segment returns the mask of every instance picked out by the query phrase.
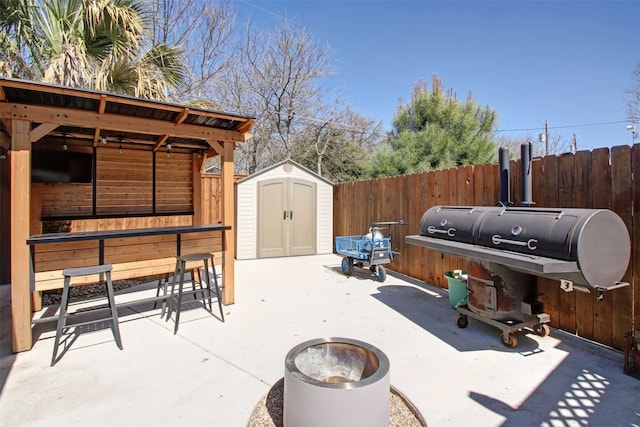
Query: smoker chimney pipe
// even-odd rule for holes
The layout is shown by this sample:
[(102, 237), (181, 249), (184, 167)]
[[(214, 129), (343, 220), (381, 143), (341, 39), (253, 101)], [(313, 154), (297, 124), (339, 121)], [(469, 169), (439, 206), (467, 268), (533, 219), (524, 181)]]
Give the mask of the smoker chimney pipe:
[(532, 164), (531, 159), (532, 145), (530, 142), (521, 144), (521, 151), (522, 183), (522, 194), (523, 198), (522, 202), (522, 206), (526, 207), (530, 207), (533, 205), (532, 196), (532, 185), (531, 168)]
[(500, 199), (499, 204), (506, 207), (510, 205), (510, 199), (509, 201), (510, 191), (509, 166), (509, 149), (505, 147), (500, 147), (499, 150), (500, 183)]

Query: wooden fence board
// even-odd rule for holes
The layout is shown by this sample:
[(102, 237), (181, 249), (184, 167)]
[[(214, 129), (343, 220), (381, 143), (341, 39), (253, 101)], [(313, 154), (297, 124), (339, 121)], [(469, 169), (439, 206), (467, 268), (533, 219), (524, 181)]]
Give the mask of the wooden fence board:
[(479, 206), (486, 206), (486, 196), (484, 193), (484, 172), (485, 168), (481, 165), (473, 167), (473, 174), (472, 178), (473, 184), (473, 198), (472, 205)]
[(521, 206), (522, 198), (522, 183), (521, 164), (521, 160), (511, 160), (510, 163), (510, 169), (509, 167), (511, 201), (514, 206)]
[[(446, 192), (444, 185), (445, 178), (444, 171), (434, 171), (435, 179), (434, 183), (435, 188), (433, 205), (447, 205), (445, 198)], [(433, 262), (434, 270), (432, 274), (432, 283), (440, 287), (444, 287), (442, 278), (443, 272), (444, 255), (443, 254), (433, 251)]]
[[(392, 248), (401, 254), (388, 266), (394, 271), (401, 272), (409, 270), (409, 258), (406, 256), (407, 252), (407, 246), (404, 240), (407, 233), (407, 228), (403, 226), (392, 226), (390, 232), (392, 236)], [(404, 220), (409, 210), (409, 194), (411, 190), (408, 181), (408, 176), (403, 176), (396, 180), (395, 190), (400, 196), (400, 204), (394, 205), (394, 209), (393, 214), (389, 221), (397, 221)]]
[(482, 165), (483, 173), (483, 198), (485, 206), (496, 206), (499, 200), (499, 169), (497, 165), (487, 164)]
[[(611, 183), (610, 152), (608, 148), (597, 149), (592, 151), (591, 177), (592, 181), (593, 208), (611, 209)], [(613, 307), (612, 298), (605, 296), (606, 297), (594, 303), (594, 326), (593, 339), (598, 342), (611, 346), (612, 340), (612, 319)]]
[[(593, 204), (591, 186), (591, 151), (578, 151), (575, 156), (574, 185), (574, 189), (573, 196), (576, 207), (585, 208), (592, 208)], [(596, 293), (592, 292), (588, 294), (580, 292), (575, 292), (575, 308), (576, 334), (587, 339), (593, 339), (594, 305), (596, 301)]]
[[(400, 237), (394, 233), (393, 240), (395, 246), (399, 246), (402, 242), (402, 251), (400, 255), (404, 261), (401, 267), (406, 266), (406, 271), (409, 276), (414, 277), (420, 277), (423, 265), (422, 253), (419, 246), (404, 244), (404, 235), (401, 240)], [(420, 174), (413, 174), (405, 176), (407, 207), (406, 218), (420, 218), (421, 198)], [(412, 235), (419, 234), (419, 228), (416, 220), (409, 222), (409, 225), (405, 227), (394, 227), (397, 228), (406, 228), (407, 233), (402, 233)]]
[[(446, 169), (442, 171), (442, 205), (450, 206), (457, 204), (456, 195), (457, 174), (455, 169)], [(444, 288), (448, 288), (448, 281), (443, 277), (444, 273), (457, 267), (452, 265), (454, 261), (452, 256), (447, 254), (441, 254), (441, 267), (437, 274), (436, 280), (438, 280), (438, 286)]]
[(633, 186), (633, 211), (634, 215), (633, 222), (633, 233), (631, 237), (632, 247), (632, 259), (631, 261), (633, 274), (632, 291), (634, 304), (633, 309), (633, 331), (640, 329), (640, 219), (636, 216), (640, 211), (640, 144), (635, 144), (632, 150)]
[[(540, 203), (540, 207), (544, 207), (553, 208), (558, 207), (558, 162), (556, 156), (548, 156), (543, 159), (543, 173), (540, 177), (535, 177), (535, 185), (542, 185), (544, 189)], [(559, 282), (555, 280), (545, 279), (538, 279), (538, 290), (541, 295), (539, 299), (543, 302), (545, 311), (549, 314), (551, 319), (550, 324), (554, 327), (559, 327), (559, 315), (560, 293)]]
[[(558, 157), (558, 203), (557, 207), (559, 206), (571, 208), (575, 207), (575, 188), (574, 184), (575, 166), (575, 158), (573, 154), (567, 153)], [(574, 333), (576, 330), (576, 292), (567, 292), (561, 291), (559, 294), (558, 320), (560, 328), (568, 332)]]
[[(631, 236), (633, 223), (632, 214), (632, 183), (631, 146), (626, 146), (612, 147), (611, 153), (612, 201), (612, 208), (624, 221)], [(624, 348), (625, 342), (624, 334), (632, 330), (632, 311), (633, 307), (632, 296), (632, 287), (628, 286), (610, 291), (605, 297), (611, 297), (614, 308), (612, 322), (612, 343), (615, 348)], [(632, 263), (622, 279), (627, 282), (633, 283), (633, 275)]]

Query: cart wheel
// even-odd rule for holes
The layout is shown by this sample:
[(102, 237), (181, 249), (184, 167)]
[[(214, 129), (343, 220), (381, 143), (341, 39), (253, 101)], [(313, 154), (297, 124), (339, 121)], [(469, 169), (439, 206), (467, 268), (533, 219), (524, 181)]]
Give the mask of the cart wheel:
[(458, 328), (465, 328), (467, 327), (469, 323), (468, 316), (461, 314), (460, 314), (455, 318), (455, 322)]
[(383, 266), (379, 265), (378, 264), (375, 268), (375, 274), (377, 281), (382, 282), (384, 282), (386, 279), (386, 270)]
[(353, 271), (353, 266), (351, 258), (347, 257), (344, 257), (341, 264), (343, 273), (348, 276), (352, 275)]
[(503, 345), (509, 348), (514, 348), (517, 346), (518, 342), (516, 336), (513, 334), (509, 334), (507, 340), (505, 340), (504, 334), (501, 334), (501, 341)]
[(543, 337), (548, 336), (550, 333), (550, 329), (548, 325), (546, 324), (539, 324), (535, 326), (534, 325), (533, 332), (537, 335)]

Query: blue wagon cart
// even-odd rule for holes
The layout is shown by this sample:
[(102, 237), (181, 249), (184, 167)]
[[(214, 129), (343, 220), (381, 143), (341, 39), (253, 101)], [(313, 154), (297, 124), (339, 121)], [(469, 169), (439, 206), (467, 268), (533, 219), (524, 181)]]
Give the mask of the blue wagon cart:
[(383, 265), (391, 263), (399, 253), (391, 248), (391, 226), (396, 225), (407, 225), (408, 223), (402, 221), (382, 222), (374, 222), (369, 229), (368, 233), (362, 235), (346, 236), (337, 236), (335, 240), (336, 248), (336, 252), (343, 256), (341, 265), (343, 273), (348, 276), (352, 274), (354, 265), (363, 268), (369, 268), (379, 282), (384, 282), (386, 279), (386, 271)]

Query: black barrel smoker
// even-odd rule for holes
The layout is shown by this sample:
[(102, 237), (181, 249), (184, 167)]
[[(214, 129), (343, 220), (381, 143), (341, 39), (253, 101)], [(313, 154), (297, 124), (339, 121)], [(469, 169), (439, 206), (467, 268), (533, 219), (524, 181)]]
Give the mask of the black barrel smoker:
[(561, 286), (566, 291), (576, 290), (589, 293), (591, 288), (600, 293), (629, 284), (620, 282), (627, 268), (630, 256), (630, 239), (625, 225), (618, 215), (609, 210), (587, 209), (550, 209), (528, 208), (435, 206), (425, 212), (420, 223), (420, 235), (406, 237), (406, 242), (443, 253), (459, 256), (468, 259), (467, 271), (468, 305), (458, 307), (457, 325), (466, 328), (469, 316), (503, 329), (502, 342), (510, 348), (518, 344), (513, 332), (529, 326), (540, 335), (547, 335), (549, 318), (537, 298), (536, 276), (560, 280)]
[(468, 316), (502, 329), (501, 341), (506, 347), (516, 347), (517, 341), (514, 332), (528, 327), (541, 337), (549, 334), (549, 315), (544, 312), (542, 303), (537, 300), (538, 293), (536, 276), (559, 280), (561, 288), (566, 291), (597, 292), (599, 300), (605, 291), (629, 285), (620, 281), (625, 273), (629, 262), (631, 249), (628, 231), (622, 219), (612, 211), (604, 209), (583, 209), (567, 208), (549, 209), (521, 207), (435, 206), (424, 212), (420, 222), (420, 235), (406, 236), (406, 243), (421, 246), (438, 252), (467, 258), (467, 273), (468, 304), (456, 307), (457, 312), (456, 323), (461, 329), (468, 325)]

